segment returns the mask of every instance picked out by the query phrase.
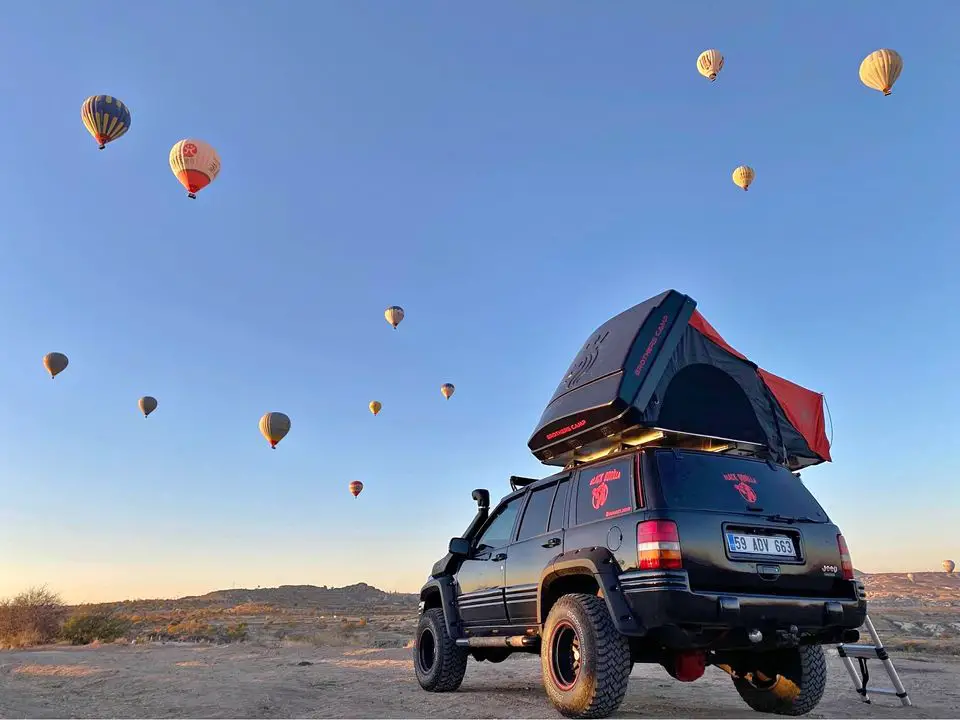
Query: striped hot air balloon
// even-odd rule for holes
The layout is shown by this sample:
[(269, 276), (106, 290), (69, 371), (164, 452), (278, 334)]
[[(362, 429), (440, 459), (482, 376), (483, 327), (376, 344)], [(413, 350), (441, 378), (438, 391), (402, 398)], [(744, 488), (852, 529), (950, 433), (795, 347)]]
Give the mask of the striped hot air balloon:
[(81, 118), (85, 127), (98, 144), (100, 150), (105, 149), (105, 145), (116, 140), (128, 131), (131, 123), (131, 113), (128, 107), (117, 98), (109, 95), (97, 95), (88, 97), (81, 105)]
[(268, 412), (263, 415), (259, 422), (259, 428), (261, 433), (270, 444), (271, 448), (275, 449), (276, 445), (288, 434), (291, 426), (290, 418), (285, 414), (281, 412)]
[(364, 485), (361, 481), (355, 481), (350, 481), (348, 488), (350, 493), (355, 497), (357, 497), (363, 489)]

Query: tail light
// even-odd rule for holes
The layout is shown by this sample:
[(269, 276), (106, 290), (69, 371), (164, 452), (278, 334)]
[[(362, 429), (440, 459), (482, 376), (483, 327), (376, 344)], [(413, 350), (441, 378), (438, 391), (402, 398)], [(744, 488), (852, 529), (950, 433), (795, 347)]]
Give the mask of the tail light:
[(837, 534), (837, 541), (841, 559), (841, 565), (842, 575), (845, 580), (854, 580), (854, 570), (852, 561), (847, 544), (842, 534)]
[(639, 523), (637, 527), (637, 541), (638, 565), (641, 570), (658, 569), (680, 569), (682, 565), (681, 549), (677, 527), (673, 521), (665, 520), (652, 520)]

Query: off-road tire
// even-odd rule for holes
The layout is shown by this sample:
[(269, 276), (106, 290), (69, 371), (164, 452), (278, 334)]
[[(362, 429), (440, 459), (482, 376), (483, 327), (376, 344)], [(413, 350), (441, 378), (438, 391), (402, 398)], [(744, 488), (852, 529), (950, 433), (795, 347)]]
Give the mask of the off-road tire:
[(466, 649), (458, 647), (448, 633), (441, 608), (432, 608), (425, 611), (420, 617), (413, 652), (415, 670), (418, 682), (423, 689), (430, 692), (449, 692), (457, 690), (463, 681), (467, 665), (468, 653)]
[[(568, 718), (605, 718), (614, 712), (622, 702), (626, 692), (632, 666), (629, 642), (614, 626), (604, 600), (594, 595), (582, 594), (569, 594), (560, 598), (551, 609), (545, 622), (541, 644), (541, 662), (544, 686), (549, 699), (559, 713)], [(565, 684), (554, 668), (555, 645), (563, 640), (561, 632), (565, 638), (574, 634), (579, 643), (579, 670), (567, 674), (574, 680)]]
[(825, 691), (827, 669), (825, 657), (821, 645), (810, 645), (801, 647), (772, 651), (760, 656), (760, 669), (769, 677), (776, 677), (772, 684), (759, 686), (742, 677), (733, 677), (735, 687), (746, 704), (757, 712), (791, 716), (799, 716), (808, 713), (818, 705)]

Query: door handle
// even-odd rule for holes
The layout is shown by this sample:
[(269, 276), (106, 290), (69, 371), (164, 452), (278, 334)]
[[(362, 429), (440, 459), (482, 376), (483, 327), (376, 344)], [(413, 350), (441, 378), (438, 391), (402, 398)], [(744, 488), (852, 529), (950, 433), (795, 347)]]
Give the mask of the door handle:
[(505, 560), (507, 557), (506, 553), (498, 553), (491, 558), (491, 560), (497, 562)]
[(555, 537), (542, 544), (542, 547), (546, 548), (550, 548), (558, 546), (561, 542), (561, 540)]

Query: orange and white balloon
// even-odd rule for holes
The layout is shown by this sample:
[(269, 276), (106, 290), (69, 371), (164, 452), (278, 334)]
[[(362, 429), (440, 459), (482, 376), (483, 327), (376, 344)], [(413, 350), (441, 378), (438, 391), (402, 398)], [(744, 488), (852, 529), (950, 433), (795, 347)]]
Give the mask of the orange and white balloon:
[(196, 193), (206, 187), (216, 179), (221, 169), (221, 161), (215, 149), (207, 143), (199, 139), (189, 138), (177, 142), (172, 148), (169, 155), (169, 163), (172, 171), (179, 181), (188, 191), (188, 197), (195, 199)]

